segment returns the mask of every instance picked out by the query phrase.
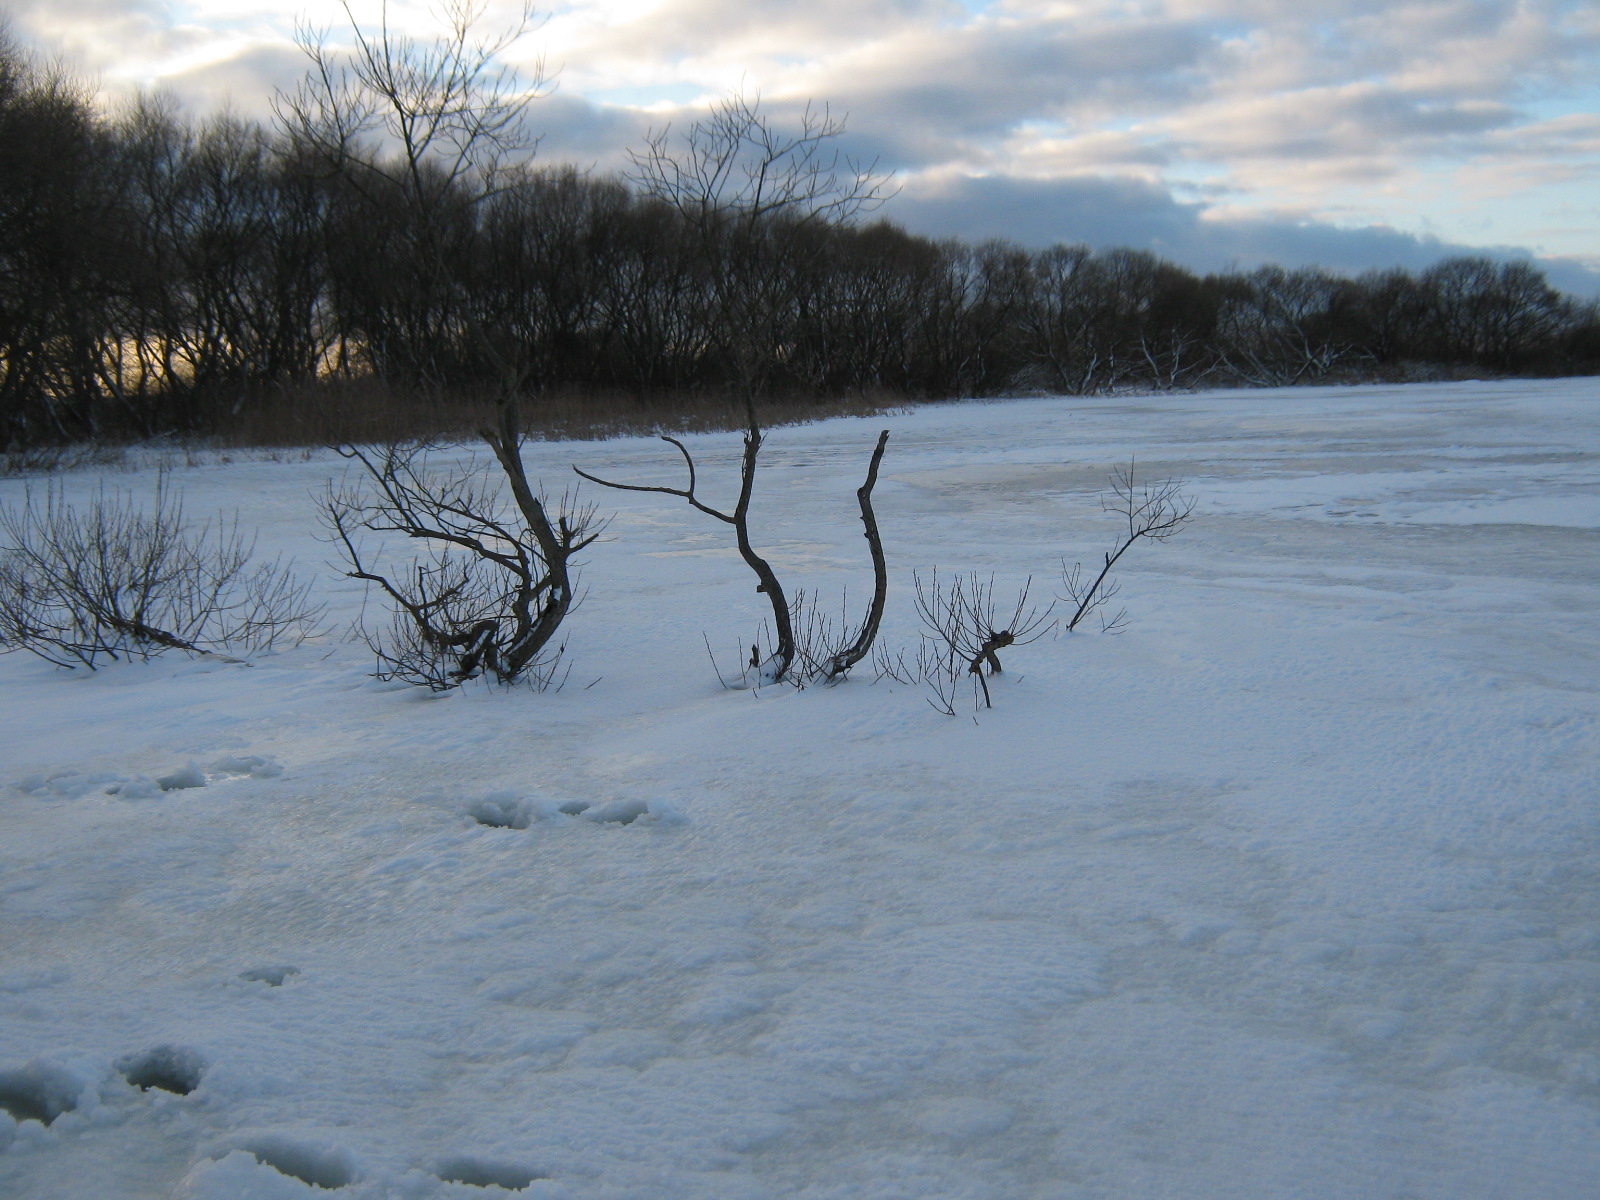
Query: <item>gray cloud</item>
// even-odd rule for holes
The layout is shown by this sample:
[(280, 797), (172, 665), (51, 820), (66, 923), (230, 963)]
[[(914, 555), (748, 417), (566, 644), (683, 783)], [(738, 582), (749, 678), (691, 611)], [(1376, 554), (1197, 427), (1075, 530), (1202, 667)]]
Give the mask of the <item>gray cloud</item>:
[[(913, 180), (880, 214), (927, 236), (956, 236), (972, 240), (1002, 238), (1035, 247), (1059, 243), (1084, 243), (1096, 248), (1127, 246), (1150, 251), (1201, 272), (1274, 263), (1288, 267), (1319, 266), (1347, 274), (1392, 267), (1421, 270), (1449, 256), (1485, 254), (1500, 259), (1526, 259), (1531, 256), (1514, 247), (1473, 247), (1378, 226), (1356, 228), (1264, 218), (1208, 219), (1204, 203), (1179, 201), (1163, 186), (1134, 181), (1094, 179), (1035, 180), (991, 176), (930, 183)], [(1536, 259), (1553, 284), (1575, 295), (1600, 298), (1600, 272), (1570, 259)]]
[(279, 89), (291, 91), (305, 75), (307, 59), (297, 47), (282, 43), (258, 43), (244, 48), (226, 57), (198, 67), (165, 76), (160, 80), (160, 90), (173, 96), (191, 113), (201, 116), (226, 109), (240, 116), (270, 122), (272, 98)]
[(539, 157), (544, 162), (570, 164), (584, 169), (621, 170), (627, 165), (626, 149), (641, 146), (651, 126), (662, 121), (638, 110), (595, 104), (581, 97), (558, 90), (533, 104), (529, 117), (530, 127), (540, 134)]
[(1079, 108), (1114, 109), (1124, 114), (1148, 112), (1192, 98), (1204, 82), (1200, 68), (1212, 45), (1204, 32), (1183, 24), (1147, 22), (1120, 28), (1083, 31), (1061, 21), (1023, 27), (981, 27), (929, 38), (907, 39), (902, 45), (884, 48), (883, 61), (868, 72), (848, 63), (825, 77), (829, 96), (851, 110), (860, 129), (916, 128), (943, 140), (998, 135), (1027, 120), (1069, 120)]
[(732, 43), (747, 51), (759, 45), (792, 50), (797, 53), (815, 52), (820, 45), (846, 45), (893, 33), (908, 24), (943, 21), (964, 11), (950, 0), (814, 0), (802, 6), (786, 0), (667, 0), (626, 23), (606, 23), (603, 38), (586, 45), (587, 52), (657, 62), (713, 55)]

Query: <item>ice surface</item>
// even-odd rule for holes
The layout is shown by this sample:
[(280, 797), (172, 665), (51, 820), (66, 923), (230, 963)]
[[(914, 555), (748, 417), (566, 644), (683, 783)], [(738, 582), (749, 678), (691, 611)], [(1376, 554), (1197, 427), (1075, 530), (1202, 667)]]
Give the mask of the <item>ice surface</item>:
[[(719, 527), (661, 495), (603, 494), (618, 516), (584, 569), (589, 597), (570, 622), (568, 686), (542, 694), (475, 686), (440, 699), (373, 683), (362, 644), (335, 636), (240, 667), (174, 657), (73, 674), (16, 654), (0, 661), (0, 1196), (20, 1199), (572, 1200), (1146, 1200), (1588, 1200), (1600, 1170), (1600, 383), (1574, 380), (943, 405), (770, 433), (752, 526), (785, 582), (857, 611), (871, 580), (853, 497), (879, 427), (892, 428), (876, 501), (893, 580), (884, 638), (914, 643), (909, 571), (977, 569), (1047, 593), (1062, 559), (1092, 561), (1115, 533), (1097, 498), (1114, 464), (1188, 479), (1200, 516), (1170, 545), (1135, 548), (1122, 573), (1127, 632), (1053, 638), (1013, 652), (991, 711), (939, 716), (914, 688), (856, 678), (836, 688), (721, 687), (705, 655), (754, 643), (764, 604)], [(192, 515), (245, 508), (263, 552), (322, 562), (310, 500), (343, 463), (318, 454), (303, 462), (212, 462), (174, 473)], [(645, 482), (679, 466), (653, 439), (528, 446), (529, 470), (553, 484), (571, 464)], [(738, 434), (693, 439), (708, 503), (737, 479)], [(337, 621), (360, 610), (360, 584), (325, 571), (319, 588)]]

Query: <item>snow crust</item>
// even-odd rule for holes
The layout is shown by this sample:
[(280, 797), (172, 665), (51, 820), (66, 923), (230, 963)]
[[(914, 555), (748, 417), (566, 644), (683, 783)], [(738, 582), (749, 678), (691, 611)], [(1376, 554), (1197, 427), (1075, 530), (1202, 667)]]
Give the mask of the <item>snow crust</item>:
[[(755, 503), (754, 534), (786, 581), (859, 606), (871, 585), (854, 500), (878, 427), (892, 429), (876, 504), (893, 577), (886, 641), (912, 644), (911, 568), (976, 569), (1047, 591), (1062, 558), (1094, 560), (1116, 531), (1097, 499), (1114, 464), (1188, 479), (1200, 515), (1175, 541), (1126, 558), (1124, 635), (1071, 634), (1012, 651), (992, 711), (942, 717), (913, 689), (856, 678), (834, 688), (720, 688), (701, 639), (738, 669), (763, 608), (723, 529), (661, 495), (604, 493), (617, 518), (585, 568), (589, 597), (570, 623), (568, 684), (546, 695), (472, 687), (441, 699), (370, 680), (366, 648), (335, 635), (244, 667), (175, 657), (75, 674), (14, 654), (0, 661), (0, 1195), (21, 1200), (397, 1198), (1197, 1200), (1593, 1197), (1600, 1165), (1600, 382), (1573, 380), (959, 404), (771, 432)], [(343, 463), (237, 457), (176, 472), (190, 514), (239, 511), (265, 553), (297, 557), (342, 625), (363, 602), (314, 537), (313, 500)], [(529, 470), (559, 488), (571, 462), (625, 480), (677, 482), (671, 448), (635, 440), (528, 447)], [(736, 487), (738, 436), (689, 438), (711, 504)], [(68, 477), (67, 488), (153, 487), (153, 471)]]

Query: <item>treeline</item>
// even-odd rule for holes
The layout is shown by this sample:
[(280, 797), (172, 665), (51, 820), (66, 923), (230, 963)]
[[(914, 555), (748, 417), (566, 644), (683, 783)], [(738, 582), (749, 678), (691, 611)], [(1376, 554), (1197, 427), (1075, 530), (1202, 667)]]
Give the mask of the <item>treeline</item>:
[(308, 141), (226, 116), (194, 124), (156, 101), (111, 116), (66, 76), (0, 44), (0, 444), (10, 449), (84, 439), (220, 432), (243, 409), (351, 381), (376, 381), (380, 396), (424, 392), (449, 404), (491, 391), (513, 358), (526, 394), (605, 393), (660, 399), (727, 393), (931, 398), (1042, 390), (1072, 393), (1449, 375), (1456, 372), (1583, 373), (1600, 371), (1600, 311), (1559, 294), (1532, 265), (1456, 257), (1418, 274), (1393, 269), (1350, 279), (1321, 270), (1267, 268), (1202, 276), (1142, 251), (929, 240), (882, 221), (830, 220), (826, 212), (685, 206), (631, 180), (556, 169), (509, 168), (470, 191), (447, 179), (353, 172)]

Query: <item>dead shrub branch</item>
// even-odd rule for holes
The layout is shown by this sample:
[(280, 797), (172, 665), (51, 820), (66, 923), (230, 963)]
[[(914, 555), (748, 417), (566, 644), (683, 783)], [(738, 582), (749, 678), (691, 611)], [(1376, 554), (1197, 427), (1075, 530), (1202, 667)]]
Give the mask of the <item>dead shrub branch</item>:
[[(530, 487), (516, 459), (516, 474), (502, 461), (515, 500), (511, 505), (474, 462), (444, 470), (431, 467), (429, 445), (392, 445), (375, 452), (352, 446), (338, 449), (361, 470), (330, 488), (321, 508), (324, 524), (347, 564), (347, 575), (374, 585), (391, 601), (391, 623), (384, 633), (362, 630), (379, 661), (377, 674), (445, 691), (481, 674), (507, 684), (526, 679), (543, 686), (552, 683), (563, 646), (552, 644), (560, 623), (576, 604), (574, 556), (597, 539), (607, 522), (572, 492), (562, 494), (551, 522), (547, 498)], [(380, 566), (382, 549), (371, 549), (367, 534), (424, 542), (427, 554), (393, 569)], [(498, 456), (501, 442), (485, 433)]]
[(1051, 630), (1052, 604), (1042, 608), (1030, 602), (1031, 578), (1024, 582), (1009, 605), (1002, 604), (993, 578), (972, 571), (941, 581), (936, 567), (926, 578), (914, 572), (915, 605), (924, 629), (922, 646), (914, 665), (901, 656), (893, 662), (880, 658), (881, 673), (906, 681), (916, 678), (932, 690), (931, 705), (952, 716), (963, 680), (972, 680), (975, 694), (988, 709), (993, 703), (987, 676), (1002, 673), (999, 651), (1038, 640)]

